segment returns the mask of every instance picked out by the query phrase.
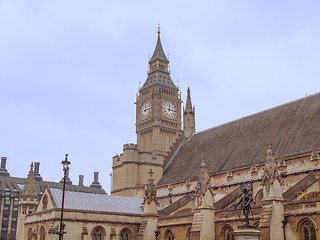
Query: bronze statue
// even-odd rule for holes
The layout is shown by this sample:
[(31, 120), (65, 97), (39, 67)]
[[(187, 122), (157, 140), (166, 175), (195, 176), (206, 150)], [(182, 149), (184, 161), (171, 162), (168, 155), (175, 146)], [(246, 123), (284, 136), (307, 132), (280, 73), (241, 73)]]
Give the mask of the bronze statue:
[[(243, 227), (251, 227), (249, 224), (249, 212), (251, 208), (251, 203), (253, 202), (252, 191), (253, 189), (252, 184), (250, 187), (244, 186), (243, 188), (243, 192), (240, 199), (237, 203), (233, 205), (235, 209), (236, 209), (239, 204), (241, 204), (241, 208), (245, 217), (245, 225), (244, 223)], [(239, 217), (240, 219), (240, 216)]]

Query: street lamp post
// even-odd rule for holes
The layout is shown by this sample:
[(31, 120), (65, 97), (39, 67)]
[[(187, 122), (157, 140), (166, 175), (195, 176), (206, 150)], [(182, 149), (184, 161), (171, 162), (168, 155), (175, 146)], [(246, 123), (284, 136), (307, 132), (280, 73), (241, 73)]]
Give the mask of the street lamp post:
[(63, 240), (63, 236), (66, 232), (64, 231), (65, 225), (63, 222), (64, 203), (65, 193), (65, 186), (66, 182), (67, 172), (71, 163), (72, 162), (68, 161), (68, 154), (65, 154), (65, 160), (60, 163), (63, 165), (64, 176), (63, 183), (63, 188), (62, 203), (61, 210), (60, 227), (60, 231), (56, 233), (59, 235), (59, 240)]

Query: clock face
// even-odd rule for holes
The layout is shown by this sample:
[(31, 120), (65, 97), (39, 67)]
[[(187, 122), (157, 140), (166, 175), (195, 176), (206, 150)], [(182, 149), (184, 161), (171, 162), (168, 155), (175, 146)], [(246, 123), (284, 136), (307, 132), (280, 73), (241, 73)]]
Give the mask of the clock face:
[(145, 119), (149, 117), (151, 109), (151, 105), (150, 102), (147, 101), (145, 102), (141, 105), (140, 114), (141, 119)]
[(176, 115), (176, 108), (174, 104), (175, 103), (169, 102), (171, 101), (167, 101), (163, 103), (162, 107), (164, 115), (168, 118), (174, 118)]

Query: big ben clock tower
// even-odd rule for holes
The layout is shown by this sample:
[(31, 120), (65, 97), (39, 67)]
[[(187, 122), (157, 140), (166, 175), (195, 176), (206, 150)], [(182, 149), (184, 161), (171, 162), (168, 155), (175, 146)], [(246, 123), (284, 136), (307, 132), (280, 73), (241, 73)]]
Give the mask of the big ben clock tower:
[(149, 62), (148, 77), (139, 91), (136, 103), (136, 126), (137, 140), (139, 151), (146, 152), (151, 152), (161, 154), (166, 153), (181, 131), (181, 97), (179, 94), (179, 90), (173, 82), (170, 76), (170, 72), (168, 67), (169, 62), (162, 48), (160, 37), (160, 28), (158, 28), (158, 37), (156, 47), (152, 56)]
[[(137, 144), (132, 143), (123, 145), (123, 153), (113, 156), (113, 164), (112, 195), (135, 197), (143, 197), (145, 192), (145, 186), (148, 182), (148, 173), (152, 168), (154, 181), (157, 182), (162, 176), (165, 158), (165, 154), (169, 152), (170, 148), (177, 140), (177, 138), (181, 132), (181, 97), (178, 89), (171, 79), (168, 66), (169, 62), (163, 50), (160, 39), (160, 29), (159, 29), (156, 47), (152, 56), (149, 62), (148, 76), (142, 87), (139, 90), (136, 101), (136, 122)], [(193, 110), (188, 107), (188, 111), (184, 111), (184, 118), (192, 119)], [(187, 136), (180, 135), (181, 140)], [(188, 132), (193, 133), (191, 128)], [(191, 98), (190, 99), (189, 104), (191, 107)]]

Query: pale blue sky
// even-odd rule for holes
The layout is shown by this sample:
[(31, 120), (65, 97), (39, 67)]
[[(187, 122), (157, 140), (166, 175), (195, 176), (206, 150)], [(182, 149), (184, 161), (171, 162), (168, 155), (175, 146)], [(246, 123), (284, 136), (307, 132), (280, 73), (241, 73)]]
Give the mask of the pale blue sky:
[(187, 87), (191, 88), (192, 101), (196, 108), (196, 129), (200, 131), (319, 91), (320, 61), (320, 1), (224, 1), (111, 1), (57, 0), (53, 1), (33, 0), (0, 0), (0, 156), (8, 156), (7, 168), (12, 176), (26, 177), (31, 161), (41, 161), (40, 172), (45, 180), (59, 181), (62, 177), (61, 161), (68, 152), (72, 163), (70, 171), (71, 181), (78, 183), (78, 174), (85, 174), (85, 185), (92, 184), (94, 171), (100, 171), (100, 182), (109, 193), (112, 156), (121, 152), (123, 143), (136, 142), (135, 125), (135, 98), (140, 82), (144, 82), (147, 75), (147, 62), (155, 47), (157, 26), (160, 22), (162, 30), (161, 37), (164, 50), (169, 54), (172, 80), (179, 83), (184, 101)]

